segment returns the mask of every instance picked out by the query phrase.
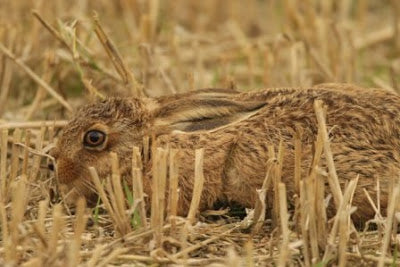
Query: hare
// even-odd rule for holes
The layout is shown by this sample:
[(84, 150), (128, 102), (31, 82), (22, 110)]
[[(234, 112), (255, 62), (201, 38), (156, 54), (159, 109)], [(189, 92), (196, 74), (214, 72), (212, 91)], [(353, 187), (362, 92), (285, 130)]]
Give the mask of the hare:
[[(122, 176), (128, 178), (131, 172), (132, 146), (142, 146), (143, 136), (154, 136), (158, 146), (167, 145), (180, 149), (179, 183), (180, 191), (178, 209), (182, 215), (188, 212), (194, 181), (194, 149), (204, 148), (204, 188), (200, 204), (200, 210), (211, 208), (216, 201), (236, 202), (246, 207), (254, 207), (257, 198), (256, 189), (261, 188), (266, 172), (269, 145), (278, 145), (282, 140), (286, 148), (283, 162), (282, 181), (286, 183), (289, 201), (293, 201), (294, 189), (294, 153), (293, 136), (296, 130), (301, 130), (302, 154), (302, 177), (306, 177), (313, 157), (313, 145), (316, 139), (318, 127), (313, 105), (315, 100), (321, 99), (327, 107), (327, 122), (335, 165), (342, 189), (347, 181), (359, 175), (359, 180), (352, 202), (357, 208), (352, 217), (362, 221), (372, 218), (375, 214), (364, 193), (363, 188), (376, 200), (376, 179), (380, 178), (381, 192), (380, 199), (383, 213), (387, 205), (390, 180), (398, 176), (400, 169), (400, 97), (393, 93), (377, 89), (365, 89), (346, 84), (324, 84), (310, 88), (283, 88), (241, 93), (232, 90), (214, 89), (205, 89), (189, 93), (157, 98), (112, 98), (83, 106), (65, 128), (51, 154), (55, 157), (58, 181), (66, 191), (70, 191), (69, 198), (74, 199), (81, 195), (90, 200), (96, 199), (88, 169), (89, 165), (95, 167), (102, 178), (110, 172), (109, 152), (114, 151), (119, 155)], [(151, 196), (151, 158), (144, 168), (143, 188), (147, 195)], [(335, 214), (334, 205), (330, 204), (327, 210), (329, 217)], [(321, 167), (326, 166), (322, 158)]]

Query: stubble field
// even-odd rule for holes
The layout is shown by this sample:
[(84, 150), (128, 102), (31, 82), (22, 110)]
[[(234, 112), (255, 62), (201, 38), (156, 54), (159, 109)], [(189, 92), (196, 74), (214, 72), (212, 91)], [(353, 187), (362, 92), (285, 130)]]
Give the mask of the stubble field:
[[(307, 190), (298, 196), (298, 206), (288, 210), (285, 204), (285, 188), (277, 185), (280, 205), (272, 207), (272, 218), (249, 211), (248, 217), (241, 209), (221, 209), (183, 218), (177, 217), (168, 205), (166, 219), (160, 209), (147, 214), (140, 211), (142, 203), (127, 197), (131, 192), (115, 185), (95, 208), (86, 208), (84, 201), (79, 201), (74, 208), (69, 207), (58, 192), (55, 174), (46, 167), (52, 159), (47, 155), (62, 128), (78, 106), (92, 100), (109, 96), (158, 96), (184, 92), (200, 88), (228, 88), (244, 91), (273, 87), (307, 87), (326, 82), (343, 82), (400, 92), (400, 2), (371, 0), (309, 0), (305, 1), (287, 0), (229, 0), (207, 1), (185, 0), (55, 1), (1, 0), (0, 8), (0, 266), (120, 266), (143, 265), (282, 266), (312, 266), (339, 265), (374, 266), (378, 264), (399, 265), (396, 213), (387, 218), (378, 213), (373, 221), (363, 227), (354, 228), (348, 219), (351, 208), (345, 203), (334, 219), (328, 221), (324, 215), (324, 196), (318, 193), (318, 184), (308, 184)], [(274, 144), (278, 155), (272, 167), (276, 176), (284, 163), (279, 162), (279, 144)], [(344, 191), (344, 199), (349, 202), (355, 181), (351, 181)], [(163, 154), (165, 162), (158, 170), (166, 174), (167, 158), (171, 151)], [(106, 204), (106, 199), (122, 199), (127, 202)], [(111, 176), (119, 177), (116, 167)], [(259, 221), (251, 226), (250, 220)]]

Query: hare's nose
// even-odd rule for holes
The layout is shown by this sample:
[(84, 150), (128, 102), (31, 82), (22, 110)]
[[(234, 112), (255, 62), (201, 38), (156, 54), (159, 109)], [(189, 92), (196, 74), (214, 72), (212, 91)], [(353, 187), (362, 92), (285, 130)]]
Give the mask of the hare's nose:
[(52, 171), (54, 171), (54, 165), (51, 161), (49, 164), (48, 162), (48, 169)]

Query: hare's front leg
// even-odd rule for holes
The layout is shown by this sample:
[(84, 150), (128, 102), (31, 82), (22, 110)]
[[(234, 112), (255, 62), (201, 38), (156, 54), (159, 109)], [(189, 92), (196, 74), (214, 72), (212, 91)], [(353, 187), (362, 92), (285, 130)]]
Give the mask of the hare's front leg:
[(192, 199), (195, 176), (195, 149), (204, 149), (203, 167), (204, 181), (202, 194), (199, 209), (202, 210), (211, 209), (216, 200), (226, 200), (224, 189), (225, 189), (226, 181), (224, 173), (225, 165), (231, 149), (234, 143), (235, 136), (231, 134), (227, 133), (220, 134), (216, 133), (206, 133), (178, 133), (170, 135), (160, 136), (157, 141), (159, 146), (164, 146), (168, 145), (171, 149), (178, 149), (178, 154), (177, 163), (179, 167), (179, 177), (178, 186), (179, 190), (178, 211), (179, 215), (186, 215), (189, 210)]

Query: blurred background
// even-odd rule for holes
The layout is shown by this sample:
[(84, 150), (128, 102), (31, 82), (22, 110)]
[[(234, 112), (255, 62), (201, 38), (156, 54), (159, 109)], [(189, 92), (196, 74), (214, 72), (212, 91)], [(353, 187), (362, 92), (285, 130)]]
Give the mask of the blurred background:
[[(150, 97), (208, 87), (234, 88), (243, 91), (271, 87), (305, 87), (324, 82), (349, 82), (368, 87), (379, 87), (389, 90), (399, 91), (400, 57), (400, 30), (398, 26), (400, 17), (400, 0), (202, 0), (115, 0), (46, 1), (42, 0), (0, 0), (0, 118), (4, 121), (22, 121), (65, 118), (69, 116), (65, 108), (37, 79), (45, 83), (74, 108), (84, 101), (95, 96), (134, 95), (140, 90)], [(115, 65), (115, 55), (120, 55), (121, 61)], [(105, 48), (107, 41), (113, 44), (109, 50)], [(105, 38), (99, 39), (99, 32), (103, 31)], [(29, 69), (38, 77), (33, 79)]]

